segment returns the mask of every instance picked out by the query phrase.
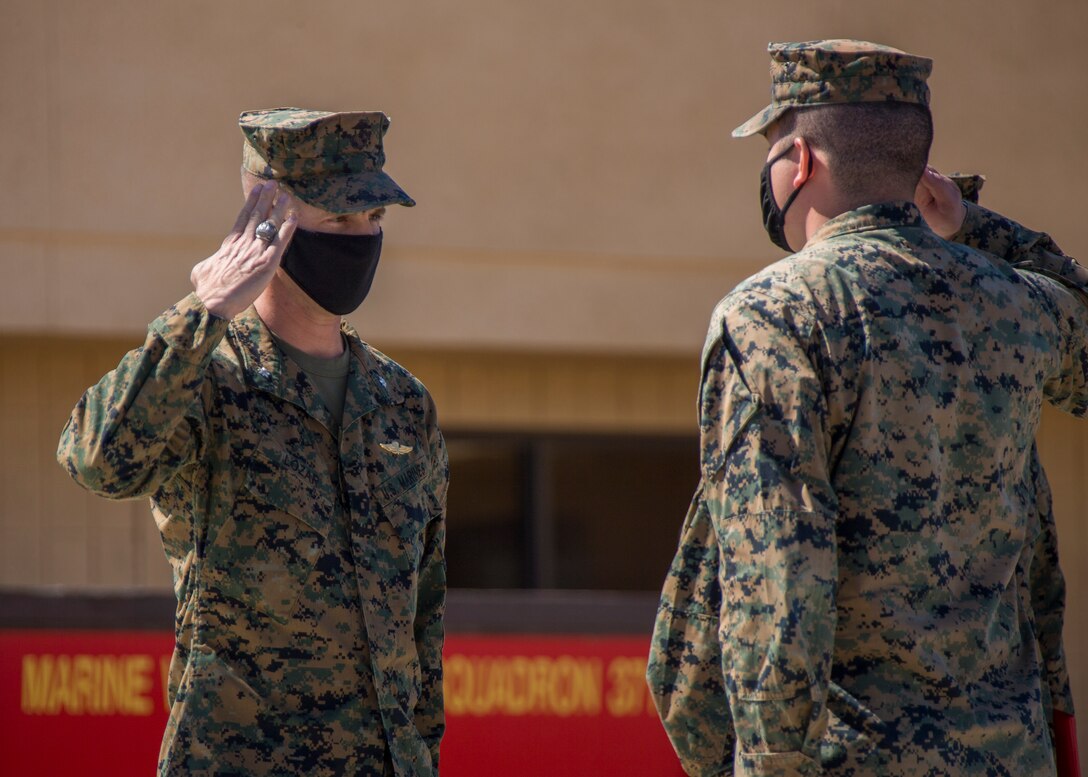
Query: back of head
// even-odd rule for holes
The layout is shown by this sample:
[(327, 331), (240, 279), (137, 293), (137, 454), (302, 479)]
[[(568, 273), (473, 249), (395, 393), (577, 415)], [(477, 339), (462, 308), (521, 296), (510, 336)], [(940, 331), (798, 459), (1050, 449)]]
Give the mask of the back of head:
[(886, 192), (913, 193), (926, 166), (933, 136), (931, 114), (925, 106), (902, 102), (880, 102), (832, 104), (788, 111), (779, 122), (780, 137), (800, 136), (826, 154), (831, 179), (845, 198), (858, 205), (881, 200)]
[(861, 203), (885, 190), (912, 192), (926, 165), (932, 137), (928, 82), (932, 61), (891, 47), (864, 41), (839, 39), (791, 43), (771, 43), (768, 48), (771, 58), (771, 104), (733, 131), (735, 138), (764, 133), (776, 124), (780, 138), (800, 135), (827, 154), (834, 183), (846, 197)]

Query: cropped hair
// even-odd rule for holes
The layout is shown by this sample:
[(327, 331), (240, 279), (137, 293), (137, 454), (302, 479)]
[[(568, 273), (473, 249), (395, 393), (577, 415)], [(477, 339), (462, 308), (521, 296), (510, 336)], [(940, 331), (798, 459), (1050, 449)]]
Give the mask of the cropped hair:
[(928, 108), (918, 104), (888, 101), (823, 105), (789, 111), (781, 120), (781, 137), (804, 137), (810, 144), (826, 153), (832, 179), (847, 196), (862, 198), (869, 192), (886, 189), (891, 185), (913, 192), (925, 169), (933, 137), (932, 117)]

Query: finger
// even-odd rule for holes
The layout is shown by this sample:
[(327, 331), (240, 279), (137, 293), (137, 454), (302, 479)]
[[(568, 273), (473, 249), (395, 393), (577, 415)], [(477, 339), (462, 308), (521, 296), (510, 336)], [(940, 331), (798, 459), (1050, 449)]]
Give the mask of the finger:
[(292, 210), (287, 215), (280, 227), (275, 238), (271, 242), (258, 241), (261, 246), (253, 245), (247, 252), (246, 265), (254, 267), (264, 265), (271, 261), (278, 266), (280, 260), (280, 256), (285, 252), (296, 229), (298, 217), (296, 212)]
[(249, 221), (253, 209), (256, 204), (260, 194), (261, 186), (254, 186), (250, 191), (242, 208), (231, 230), (231, 234), (239, 234), (243, 233)]
[[(276, 240), (269, 247), (270, 250), (281, 255), (285, 252), (296, 229), (297, 225), (298, 217), (296, 212), (291, 211), (281, 225)], [(279, 262), (279, 255), (275, 260), (278, 265)]]
[[(252, 223), (257, 220), (253, 218), (246, 228), (250, 230), (249, 239), (244, 248), (246, 255), (253, 261), (264, 262), (268, 247), (273, 246), (278, 242), (279, 238), (278, 232), (285, 221), (285, 215), (290, 203), (290, 197), (286, 192), (280, 191), (276, 196), (271, 208), (256, 226)], [(257, 234), (266, 223), (275, 224), (275, 232), (270, 236)], [(260, 210), (262, 199), (256, 207)]]
[(942, 175), (932, 168), (928, 168), (919, 183), (931, 197), (936, 201), (946, 180)]
[(266, 217), (278, 225), (282, 225), (285, 222), (291, 199), (287, 192), (281, 190), (276, 197), (270, 213)]
[(249, 234), (253, 235), (257, 225), (266, 219), (267, 215), (278, 189), (278, 184), (274, 181), (269, 180), (264, 182), (261, 187), (261, 191), (256, 204), (250, 216), (248, 223)]
[(948, 190), (952, 187), (958, 188), (953, 180), (932, 167), (928, 167), (925, 176), (931, 183), (931, 188), (937, 189), (941, 186)]
[(281, 244), (285, 247), (288, 245), (298, 225), (298, 213), (292, 210), (288, 215), (280, 229), (279, 237)]

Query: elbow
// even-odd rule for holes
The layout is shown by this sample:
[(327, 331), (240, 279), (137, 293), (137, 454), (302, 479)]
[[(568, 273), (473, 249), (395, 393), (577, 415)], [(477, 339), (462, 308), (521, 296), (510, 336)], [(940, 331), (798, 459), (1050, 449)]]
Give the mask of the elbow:
[(124, 498), (125, 494), (121, 494), (114, 483), (110, 483), (105, 476), (100, 457), (84, 449), (73, 449), (62, 442), (57, 453), (58, 462), (72, 480), (81, 487), (98, 495), (110, 498)]
[(70, 421), (63, 431), (57, 450), (58, 463), (75, 483), (94, 494), (111, 499), (122, 499), (135, 498), (146, 495), (147, 489), (144, 479), (134, 478), (124, 470), (132, 468), (124, 465), (117, 466), (116, 462), (126, 460), (124, 456), (114, 455), (97, 439), (86, 439), (74, 431), (75, 424)]
[(62, 431), (56, 453), (57, 461), (73, 481), (82, 487), (96, 492), (96, 485), (99, 479), (98, 474), (100, 470), (100, 447), (96, 445), (89, 445), (79, 431), (79, 425), (75, 418), (70, 418)]

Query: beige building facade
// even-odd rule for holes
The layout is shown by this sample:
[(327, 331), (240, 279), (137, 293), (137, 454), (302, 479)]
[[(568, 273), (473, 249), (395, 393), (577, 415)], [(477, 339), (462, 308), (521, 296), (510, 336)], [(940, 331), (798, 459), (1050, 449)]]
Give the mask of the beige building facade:
[[(278, 106), (383, 110), (391, 116), (387, 169), (420, 204), (387, 216), (385, 253), (372, 296), (353, 320), (365, 339), (395, 357), (428, 383), (451, 436), (639, 439), (694, 442), (698, 355), (712, 305), (737, 282), (779, 256), (760, 228), (757, 183), (766, 148), (760, 140), (731, 141), (729, 131), (767, 101), (767, 41), (863, 37), (933, 57), (934, 164), (988, 175), (982, 202), (1052, 234), (1069, 254), (1088, 259), (1088, 233), (1080, 205), (1088, 161), (1081, 142), (1088, 104), (1081, 59), (1088, 7), (1083, 1), (927, 0), (896, 6), (859, 0), (769, 5), (708, 0), (560, 0), (556, 2), (293, 2), (81, 3), (74, 0), (3, 0), (0, 30), (0, 273), (0, 588), (51, 587), (169, 590), (169, 576), (145, 502), (110, 504), (80, 492), (54, 463), (55, 439), (79, 393), (141, 341), (146, 323), (189, 290), (189, 268), (214, 251), (240, 206), (238, 112)], [(1062, 556), (1069, 586), (1066, 638), (1077, 701), (1088, 704), (1088, 426), (1047, 411), (1039, 443), (1055, 495)], [(686, 504), (660, 518), (666, 543), (674, 542)]]

